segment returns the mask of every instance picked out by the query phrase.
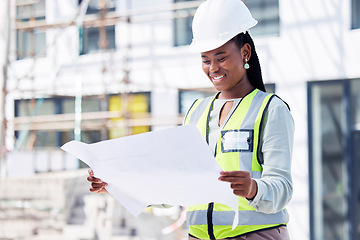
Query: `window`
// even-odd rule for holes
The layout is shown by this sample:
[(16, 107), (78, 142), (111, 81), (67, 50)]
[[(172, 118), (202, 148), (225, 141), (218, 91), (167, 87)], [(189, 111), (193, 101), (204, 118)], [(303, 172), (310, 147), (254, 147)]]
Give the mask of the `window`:
[[(29, 29), (27, 30), (17, 30), (16, 35), (16, 49), (17, 47), (16, 55), (17, 59), (32, 58), (30, 57), (41, 56), (39, 57), (45, 56), (45, 51), (44, 47), (46, 44), (46, 40), (45, 32), (40, 31), (37, 29)], [(29, 3), (25, 3), (22, 1), (17, 1), (16, 12), (16, 21), (19, 22), (34, 23), (32, 22), (38, 21), (45, 20), (45, 0), (40, 0), (36, 1), (29, 1)]]
[(256, 26), (250, 30), (252, 36), (260, 36), (275, 35), (279, 35), (280, 31), (280, 27), (279, 24), (280, 20), (279, 15), (279, 0), (245, 0), (244, 2), (248, 7), (253, 17), (259, 22)]
[[(80, 33), (81, 45), (81, 54), (84, 54), (96, 52), (100, 50), (99, 44), (100, 36), (100, 28), (94, 27), (90, 27), (92, 28), (85, 28), (81, 29)], [(106, 26), (105, 29), (107, 44), (105, 48), (103, 49), (115, 49), (115, 26)]]
[[(69, 120), (54, 123), (49, 116), (59, 114), (74, 113), (75, 99), (72, 97), (45, 98), (28, 100), (15, 100), (15, 117), (29, 117), (23, 122), (15, 125), (15, 135), (16, 139), (15, 148), (16, 150), (23, 149), (31, 149), (35, 148), (39, 149), (46, 148), (57, 148), (69, 141), (74, 139), (74, 134), (73, 127), (75, 126), (73, 121)], [(98, 98), (83, 98), (82, 103), (82, 112), (95, 112), (100, 111), (101, 103)], [(100, 129), (90, 129), (81, 132), (82, 142), (91, 143), (102, 140), (101, 138)], [(46, 120), (39, 122), (32, 122), (32, 117), (36, 116), (45, 116), (50, 120)]]
[[(111, 118), (110, 123), (111, 127), (109, 127), (109, 139), (147, 132), (150, 131), (150, 121), (146, 119), (151, 116), (147, 114), (150, 110), (150, 93), (132, 93), (134, 94), (120, 95), (114, 95), (109, 97), (109, 112), (122, 112), (123, 116), (116, 118)], [(124, 116), (131, 118), (142, 119), (143, 123), (130, 122), (126, 122), (127, 120)]]
[(213, 89), (208, 89), (210, 90), (202, 90), (204, 91), (198, 90), (183, 90), (179, 92), (179, 113), (185, 115), (195, 100), (200, 98), (204, 98), (209, 96), (213, 96), (217, 92)]
[[(86, 54), (96, 52), (100, 50), (111, 49), (115, 49), (115, 25), (100, 27), (95, 27), (83, 28), (79, 29), (80, 49), (80, 54)], [(87, 10), (86, 15), (99, 15), (100, 18), (101, 11), (110, 12), (115, 12), (115, 0), (108, 0), (104, 1), (100, 0), (90, 0)], [(107, 4), (103, 7), (100, 3), (104, 2)], [(79, 4), (81, 4), (82, 0), (79, 0)]]
[[(193, 37), (192, 32), (192, 21), (196, 8), (188, 8), (190, 9), (180, 10), (175, 10), (174, 13), (175, 17), (174, 20), (174, 46), (176, 46), (189, 45), (191, 42)], [(191, 2), (191, 0), (174, 0), (174, 3), (183, 2)]]
[[(255, 27), (251, 29), (251, 36), (258, 36), (279, 35), (280, 33), (279, 0), (244, 0), (245, 4), (247, 5), (253, 16), (259, 22)], [(174, 23), (174, 46), (189, 45), (191, 42), (193, 37), (192, 34), (192, 21), (196, 8), (191, 8), (187, 10), (180, 10), (174, 11), (175, 16)], [(174, 2), (189, 2), (192, 0), (174, 0)]]
[(269, 93), (275, 93), (276, 87), (274, 83), (267, 83), (265, 84), (264, 84), (266, 92)]
[(360, 179), (359, 173), (360, 167), (360, 154), (358, 148), (360, 144), (360, 130), (359, 126), (360, 118), (360, 79), (355, 80), (351, 80), (316, 82), (312, 82), (308, 84), (308, 95), (309, 103), (308, 107), (309, 125), (309, 158), (310, 194), (310, 220), (311, 240), (345, 240), (360, 239), (360, 229), (358, 228), (360, 221), (360, 187), (359, 183)]
[(360, 0), (352, 0), (352, 6), (351, 4), (352, 11), (351, 9), (352, 15), (351, 24), (351, 28), (354, 29), (360, 28)]

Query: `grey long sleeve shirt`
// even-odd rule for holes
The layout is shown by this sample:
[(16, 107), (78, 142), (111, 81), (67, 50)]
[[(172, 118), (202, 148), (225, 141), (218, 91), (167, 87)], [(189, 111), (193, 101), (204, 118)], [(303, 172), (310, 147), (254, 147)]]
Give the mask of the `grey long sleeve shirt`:
[[(292, 197), (291, 159), (292, 153), (294, 129), (294, 121), (286, 105), (279, 99), (275, 96), (269, 105), (267, 117), (265, 124), (261, 141), (261, 146), (264, 162), (262, 166), (263, 170), (261, 178), (254, 180), (257, 182), (258, 190), (254, 199), (249, 201), (249, 205), (253, 207), (258, 211), (266, 213), (274, 213), (283, 209)], [(209, 145), (212, 151), (215, 152), (216, 142), (220, 135), (221, 130), (223, 126), (219, 126), (219, 115), (222, 107), (226, 101), (234, 101), (234, 104), (228, 116), (234, 111), (237, 104), (241, 99), (234, 99), (226, 100), (218, 99), (215, 100), (213, 109), (210, 114), (209, 131)]]

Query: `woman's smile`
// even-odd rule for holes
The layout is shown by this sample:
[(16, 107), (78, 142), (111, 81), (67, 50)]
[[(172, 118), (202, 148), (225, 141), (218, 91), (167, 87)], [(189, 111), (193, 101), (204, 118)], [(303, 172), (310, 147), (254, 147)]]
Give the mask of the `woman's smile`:
[(210, 77), (212, 81), (214, 84), (218, 82), (221, 82), (223, 79), (224, 81), (224, 79), (226, 75), (210, 75)]

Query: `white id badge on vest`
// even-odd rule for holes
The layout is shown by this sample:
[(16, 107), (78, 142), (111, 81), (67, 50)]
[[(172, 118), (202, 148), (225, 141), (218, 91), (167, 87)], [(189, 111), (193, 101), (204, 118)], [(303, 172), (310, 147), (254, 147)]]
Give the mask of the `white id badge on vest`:
[(221, 146), (222, 152), (252, 152), (253, 150), (253, 134), (254, 130), (250, 129), (242, 129), (238, 130), (233, 130), (221, 131)]

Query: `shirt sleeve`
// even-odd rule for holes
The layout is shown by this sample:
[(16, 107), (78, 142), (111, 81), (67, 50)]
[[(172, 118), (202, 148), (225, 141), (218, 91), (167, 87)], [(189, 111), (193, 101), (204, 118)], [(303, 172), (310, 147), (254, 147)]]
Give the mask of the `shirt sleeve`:
[(263, 170), (262, 175), (260, 179), (254, 179), (257, 183), (258, 189), (257, 193), (254, 199), (249, 201), (249, 205), (253, 207), (258, 211), (266, 213), (275, 213), (283, 209), (291, 199), (293, 190), (291, 172), (291, 160), (293, 144), (294, 128), (294, 122), (290, 112), (284, 102), (278, 98), (274, 97), (269, 105), (267, 117), (263, 132), (261, 146), (264, 162), (262, 166)]

